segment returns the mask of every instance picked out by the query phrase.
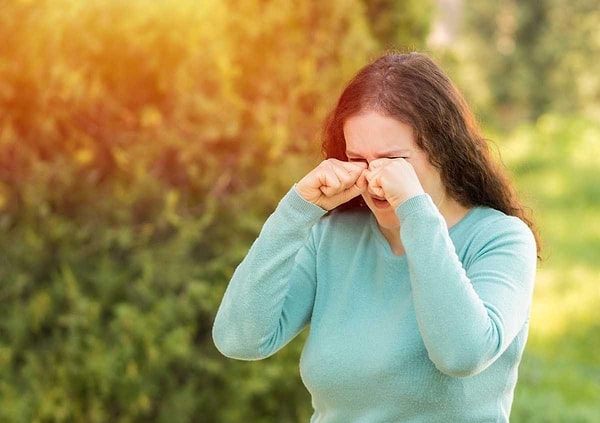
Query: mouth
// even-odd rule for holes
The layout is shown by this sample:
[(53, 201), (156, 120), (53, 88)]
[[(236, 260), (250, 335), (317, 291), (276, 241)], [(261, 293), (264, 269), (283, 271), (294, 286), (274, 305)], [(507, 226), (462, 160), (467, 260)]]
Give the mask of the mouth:
[(376, 208), (381, 209), (389, 207), (390, 205), (388, 201), (384, 199), (381, 199), (377, 197), (371, 196), (371, 200)]

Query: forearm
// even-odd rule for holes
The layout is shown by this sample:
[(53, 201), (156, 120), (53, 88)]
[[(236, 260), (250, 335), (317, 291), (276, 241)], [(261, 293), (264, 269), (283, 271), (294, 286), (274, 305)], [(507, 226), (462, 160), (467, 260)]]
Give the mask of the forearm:
[(283, 340), (281, 317), (284, 303), (289, 287), (289, 278), (295, 263), (295, 257), (308, 238), (312, 227), (326, 212), (303, 199), (293, 190), (286, 194), (274, 212), (266, 221), (259, 236), (250, 249), (247, 255), (237, 268), (229, 284), (215, 319), (213, 330), (213, 338), (217, 347), (227, 356), (243, 359), (258, 359), (272, 353)]
[(401, 235), (408, 259), (415, 312), (422, 336), (430, 357), (437, 367), (446, 373), (458, 376), (474, 374), (486, 368), (510, 343), (526, 319), (529, 306), (531, 282), (526, 280), (529, 276), (520, 273), (519, 268), (528, 257), (520, 257), (518, 243), (509, 248), (500, 243), (496, 249), (491, 248), (472, 269), (465, 270), (456, 253), (444, 221), (429, 198), (424, 195), (410, 200), (397, 209), (401, 224)]

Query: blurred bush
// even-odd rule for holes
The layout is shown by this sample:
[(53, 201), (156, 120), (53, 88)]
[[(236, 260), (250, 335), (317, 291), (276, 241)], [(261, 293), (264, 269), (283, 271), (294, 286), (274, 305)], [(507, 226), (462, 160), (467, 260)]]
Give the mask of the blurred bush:
[[(318, 136), (325, 113), (332, 107), (345, 81), (366, 61), (388, 47), (422, 48), (432, 15), (432, 2), (372, 0), (295, 1), (229, 0), (127, 0), (0, 0), (0, 303), (0, 421), (21, 422), (166, 422), (307, 422), (311, 413), (310, 400), (298, 377), (298, 359), (302, 338), (264, 362), (242, 363), (220, 357), (210, 339), (212, 320), (230, 275), (282, 194), (318, 159)], [(511, 162), (526, 188), (544, 186), (538, 201), (551, 208), (554, 204), (551, 168), (563, 153), (579, 151), (578, 130), (597, 135), (594, 124), (565, 117), (557, 129), (542, 118), (516, 132), (506, 149), (515, 151)], [(523, 400), (516, 403), (516, 421), (530, 421), (534, 409), (548, 399), (569, 398), (559, 387), (534, 371), (540, 361), (550, 373), (553, 367), (543, 354), (549, 346), (532, 339), (536, 354), (525, 360)], [(572, 141), (569, 148), (554, 151), (542, 143), (548, 136)], [(598, 385), (588, 383), (579, 416), (590, 415), (589, 400)], [(598, 193), (591, 180), (576, 198)], [(587, 359), (595, 343), (585, 346), (578, 340), (577, 349)], [(564, 224), (559, 210), (544, 225)], [(564, 173), (569, 177), (591, 174), (586, 166), (584, 173)], [(469, 66), (492, 61), (473, 59)], [(558, 291), (550, 290), (547, 297), (555, 300)], [(576, 152), (583, 162), (592, 156)], [(551, 242), (563, 242), (562, 231)]]
[(513, 129), (524, 121), (533, 122), (542, 116), (548, 114), (584, 115), (591, 119), (600, 120), (600, 63), (597, 59), (600, 54), (600, 38), (598, 28), (600, 21), (600, 9), (596, 0), (535, 0), (491, 2), (464, 0), (461, 4), (459, 29), (456, 37), (449, 46), (456, 64), (453, 76), (462, 87), (484, 120), (490, 125)]
[(600, 278), (600, 264), (597, 259), (600, 248), (600, 185), (597, 176), (600, 165), (600, 122), (581, 116), (565, 116), (558, 114), (544, 114), (533, 123), (523, 124), (503, 138), (502, 149), (504, 158), (516, 177), (523, 196), (534, 210), (542, 233), (544, 260), (539, 264), (530, 323), (530, 336), (521, 366), (511, 418), (514, 422), (540, 423), (549, 422), (594, 423), (600, 413), (600, 361), (597, 353), (600, 349), (600, 290), (598, 286)]
[(317, 136), (326, 111), (333, 106), (342, 85), (377, 49), (378, 43), (364, 14), (364, 4), (357, 0), (324, 2), (207, 0), (201, 1), (25, 0), (2, 2), (0, 9), (0, 160), (0, 280), (0, 421), (23, 422), (119, 421), (294, 422), (310, 419), (310, 401), (297, 376), (298, 343), (265, 363), (237, 363), (219, 356), (210, 338), (211, 322), (229, 277), (283, 192), (318, 159)]

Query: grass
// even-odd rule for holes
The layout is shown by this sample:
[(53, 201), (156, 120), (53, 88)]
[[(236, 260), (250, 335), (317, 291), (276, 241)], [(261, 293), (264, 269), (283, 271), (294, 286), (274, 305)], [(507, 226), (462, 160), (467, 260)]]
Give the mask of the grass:
[(500, 146), (504, 160), (514, 173), (520, 189), (534, 210), (543, 240), (543, 260), (539, 265), (531, 317), (530, 336), (521, 367), (511, 421), (532, 423), (541, 422), (596, 422), (600, 417), (600, 310), (600, 185), (597, 170), (600, 166), (600, 124), (580, 118), (566, 118), (546, 115), (533, 126), (521, 128), (510, 135)]

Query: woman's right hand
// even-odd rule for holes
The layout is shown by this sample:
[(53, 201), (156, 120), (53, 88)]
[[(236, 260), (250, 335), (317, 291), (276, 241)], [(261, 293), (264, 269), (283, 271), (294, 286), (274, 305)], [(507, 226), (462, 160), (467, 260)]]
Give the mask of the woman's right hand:
[(327, 159), (322, 162), (296, 184), (296, 191), (306, 200), (326, 210), (331, 210), (344, 203), (361, 194), (367, 184), (364, 173), (368, 166), (366, 163), (358, 162), (347, 162), (334, 159)]

